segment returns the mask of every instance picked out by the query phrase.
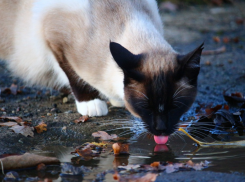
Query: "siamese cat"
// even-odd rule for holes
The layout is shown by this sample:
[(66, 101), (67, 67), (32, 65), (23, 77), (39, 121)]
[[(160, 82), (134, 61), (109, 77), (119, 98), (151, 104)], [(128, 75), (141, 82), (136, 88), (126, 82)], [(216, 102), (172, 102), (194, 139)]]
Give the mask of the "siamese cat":
[(0, 58), (5, 60), (12, 73), (29, 83), (55, 88), (70, 87), (74, 95), (78, 112), (83, 115), (96, 116), (102, 116), (108, 113), (106, 101), (109, 100), (113, 106), (124, 106), (135, 116), (141, 118), (150, 132), (157, 136), (167, 136), (174, 132), (176, 128), (181, 115), (187, 111), (194, 101), (197, 90), (197, 79), (200, 67), (200, 58), (203, 47), (199, 46), (193, 51), (185, 55), (179, 55), (163, 37), (163, 28), (156, 1), (152, 0), (0, 0)]

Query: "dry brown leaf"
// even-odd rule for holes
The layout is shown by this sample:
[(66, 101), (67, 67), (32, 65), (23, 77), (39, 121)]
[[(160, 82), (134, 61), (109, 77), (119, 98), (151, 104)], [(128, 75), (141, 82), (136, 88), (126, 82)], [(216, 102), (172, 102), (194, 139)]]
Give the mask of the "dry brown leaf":
[(216, 37), (213, 37), (213, 41), (217, 43), (221, 42), (220, 41), (220, 38), (218, 36), (214, 36)]
[[(26, 153), (24, 155), (12, 156), (6, 157), (1, 159), (3, 166), (4, 170), (8, 170), (24, 168), (32, 167), (36, 166), (41, 163), (48, 165), (49, 164), (57, 164), (61, 162), (56, 158), (54, 157), (47, 157), (34, 154)], [(2, 169), (1, 166), (0, 164), (0, 169)]]
[(129, 154), (129, 144), (115, 143), (112, 145), (113, 150), (115, 155), (124, 154)]
[(195, 164), (190, 160), (185, 164), (189, 167), (193, 167)]
[(161, 162), (154, 162), (149, 165), (152, 167), (159, 167), (160, 163)]
[(113, 179), (118, 181), (119, 179), (120, 181), (120, 176), (117, 171), (113, 174)]
[(115, 134), (110, 135), (104, 131), (100, 131), (92, 133), (93, 138), (94, 137), (98, 137), (102, 140), (110, 140), (118, 138), (119, 137)]
[(238, 103), (242, 103), (245, 102), (245, 99), (242, 93), (238, 92), (234, 93), (229, 94), (231, 95), (227, 94), (226, 93), (226, 89), (223, 93), (223, 95), (224, 99), (228, 102)]
[(38, 163), (37, 170), (37, 171), (41, 171), (46, 169), (46, 165), (42, 163), (40, 163), (39, 165)]
[(34, 128), (29, 126), (24, 126), (15, 125), (14, 127), (13, 125), (10, 129), (14, 131), (15, 133), (19, 133), (27, 137), (28, 135), (32, 137), (34, 137), (34, 132), (33, 134)]
[(222, 105), (218, 105), (212, 108), (206, 108), (205, 111), (208, 118), (212, 118), (213, 114), (222, 108)]
[(6, 116), (2, 116), (1, 115), (0, 120), (10, 121), (14, 121), (18, 123), (20, 123), (24, 121), (19, 117), (14, 117)]
[(4, 123), (0, 123), (0, 126), (10, 126), (8, 127), (14, 126), (19, 124), (15, 122), (6, 122)]
[(239, 41), (239, 37), (235, 37), (234, 39), (233, 37), (233, 42), (236, 43), (240, 42)]
[(44, 123), (44, 122), (40, 122), (42, 123), (38, 123), (40, 124), (34, 127), (36, 130), (38, 134), (39, 132), (39, 134), (45, 131), (47, 131), (47, 124)]
[(114, 143), (112, 146), (114, 154), (117, 155), (121, 154), (120, 153), (120, 147), (118, 143)]
[(230, 38), (228, 37), (223, 37), (223, 42), (225, 43), (229, 43), (230, 42)]
[(223, 46), (219, 48), (218, 48), (215, 50), (206, 50), (202, 52), (202, 55), (209, 55), (218, 54), (226, 52), (226, 48), (227, 47)]
[(85, 116), (82, 116), (78, 119), (73, 122), (77, 124), (82, 122), (82, 123), (86, 122), (89, 118), (89, 116), (87, 115), (83, 115)]

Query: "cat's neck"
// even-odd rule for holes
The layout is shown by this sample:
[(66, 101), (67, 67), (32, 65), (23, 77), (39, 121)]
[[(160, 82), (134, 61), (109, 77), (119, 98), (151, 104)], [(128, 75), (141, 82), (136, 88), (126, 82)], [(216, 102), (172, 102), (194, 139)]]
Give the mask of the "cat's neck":
[[(174, 51), (168, 42), (164, 38), (161, 30), (157, 29), (152, 22), (141, 19), (134, 19), (129, 22), (125, 28), (125, 30), (121, 36), (118, 39), (114, 40), (122, 45), (130, 51), (135, 54), (142, 54), (140, 53), (150, 54), (156, 51), (161, 52), (164, 54), (170, 52), (174, 52)], [(112, 95), (118, 96), (120, 99), (124, 99), (123, 80), (124, 78), (122, 70), (118, 67), (114, 60), (111, 60), (107, 68), (107, 73), (106, 78), (107, 82), (112, 84), (110, 89), (113, 93)], [(142, 66), (149, 66), (149, 64), (146, 64)]]

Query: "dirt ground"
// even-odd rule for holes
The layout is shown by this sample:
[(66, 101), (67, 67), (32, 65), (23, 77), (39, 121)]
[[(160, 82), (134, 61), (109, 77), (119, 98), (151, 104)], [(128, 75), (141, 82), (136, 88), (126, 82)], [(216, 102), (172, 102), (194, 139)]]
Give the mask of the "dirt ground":
[[(207, 103), (221, 104), (225, 103), (222, 94), (224, 90), (229, 89), (226, 93), (239, 92), (244, 93), (245, 71), (245, 15), (243, 10), (245, 9), (245, 3), (241, 3), (220, 7), (210, 7), (206, 6), (198, 7), (191, 7), (173, 12), (161, 12), (165, 27), (165, 37), (178, 52), (185, 53), (192, 50), (203, 42), (205, 43), (205, 50), (215, 50), (225, 45), (226, 51), (220, 54), (208, 55), (203, 55), (201, 61), (201, 70), (199, 78), (198, 95), (193, 107), (183, 119), (184, 120), (193, 114), (198, 104)], [(81, 116), (76, 112), (74, 101), (71, 96), (52, 90), (46, 88), (32, 87), (28, 86), (17, 78), (11, 76), (4, 63), (0, 62), (0, 87), (3, 91), (5, 87), (10, 87), (12, 83), (16, 84), (21, 92), (17, 95), (1, 93), (0, 98), (0, 116), (18, 116), (23, 118), (23, 120), (31, 122), (34, 126), (43, 120), (48, 126), (48, 131), (41, 134), (35, 133), (34, 137), (27, 137), (13, 132), (7, 127), (0, 127), (0, 154), (17, 153), (23, 153), (32, 150), (41, 145), (52, 145), (75, 146), (79, 145), (81, 140), (91, 137), (91, 133), (96, 131), (119, 127), (121, 127), (111, 121), (132, 117), (124, 108), (110, 108), (109, 116), (95, 118), (91, 118), (88, 123), (76, 124), (73, 121)], [(214, 41), (212, 37), (219, 37), (220, 41)], [(68, 102), (63, 101), (64, 97), (68, 98)], [(238, 20), (243, 18), (243, 22)], [(225, 43), (228, 38), (229, 42)]]

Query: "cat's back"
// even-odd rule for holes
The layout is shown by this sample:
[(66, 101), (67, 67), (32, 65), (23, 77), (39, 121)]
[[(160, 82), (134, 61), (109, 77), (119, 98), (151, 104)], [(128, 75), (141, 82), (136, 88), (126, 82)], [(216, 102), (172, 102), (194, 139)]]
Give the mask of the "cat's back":
[(126, 21), (130, 21), (137, 16), (148, 19), (149, 18), (159, 31), (162, 31), (163, 27), (162, 26), (162, 22), (158, 12), (158, 7), (156, 1), (157, 0), (105, 0), (101, 0), (99, 1), (95, 0), (91, 0), (90, 2), (91, 8), (95, 17), (100, 17), (96, 19), (102, 24), (107, 24), (111, 22), (114, 23), (113, 19), (114, 20), (123, 24), (128, 22)]
[(16, 20), (17, 15), (18, 17), (18, 10), (21, 3), (21, 1), (19, 0), (1, 0), (0, 3), (0, 33), (1, 37), (0, 42), (0, 58), (4, 59), (8, 59), (8, 55), (11, 53), (12, 47), (14, 27)]

